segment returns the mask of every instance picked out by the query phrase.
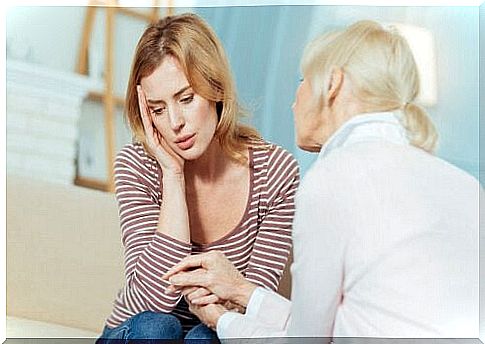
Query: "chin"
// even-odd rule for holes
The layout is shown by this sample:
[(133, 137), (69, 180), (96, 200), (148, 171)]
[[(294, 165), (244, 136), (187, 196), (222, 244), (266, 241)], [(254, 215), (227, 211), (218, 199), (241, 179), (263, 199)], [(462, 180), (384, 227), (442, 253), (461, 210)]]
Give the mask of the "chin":
[(316, 145), (312, 143), (297, 141), (296, 143), (299, 148), (305, 151), (310, 152), (316, 153), (320, 152), (321, 148), (321, 145)]
[(189, 161), (197, 160), (199, 158), (207, 151), (207, 147), (201, 146), (202, 145), (196, 143), (195, 145), (190, 148), (185, 150), (178, 149), (177, 148), (176, 153), (181, 156), (184, 160)]
[(198, 150), (194, 149), (190, 149), (183, 151), (179, 151), (178, 153), (184, 160), (188, 161), (197, 160), (202, 154), (203, 153)]

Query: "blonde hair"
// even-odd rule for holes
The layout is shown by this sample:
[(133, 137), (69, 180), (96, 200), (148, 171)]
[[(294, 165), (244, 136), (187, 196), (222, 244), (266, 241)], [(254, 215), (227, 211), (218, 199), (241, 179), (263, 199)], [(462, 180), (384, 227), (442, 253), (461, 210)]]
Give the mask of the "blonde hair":
[(364, 106), (367, 112), (372, 112), (401, 110), (404, 115), (401, 120), (411, 144), (431, 153), (434, 149), (437, 141), (437, 132), (426, 111), (414, 102), (419, 92), (419, 77), (417, 67), (411, 51), (405, 39), (394, 30), (385, 30), (380, 24), (370, 21), (360, 21), (339, 32), (332, 32), (317, 38), (306, 47), (302, 58), (301, 67), (304, 76), (309, 78), (316, 97), (316, 105), (322, 106), (324, 97), (328, 89), (331, 74), (334, 68), (339, 68), (351, 79), (354, 90), (354, 94)]
[(248, 146), (261, 140), (259, 133), (251, 127), (238, 122), (246, 113), (238, 102), (235, 88), (228, 61), (222, 46), (216, 35), (207, 23), (195, 14), (187, 13), (179, 15), (165, 17), (156, 23), (148, 26), (137, 44), (127, 88), (125, 115), (129, 123), (136, 141), (140, 141), (147, 148), (145, 134), (139, 110), (136, 86), (140, 83), (141, 79), (150, 75), (162, 62), (165, 57), (172, 56), (178, 61), (195, 93), (206, 99), (215, 103), (219, 119), (215, 134), (224, 152), (231, 158), (242, 163), (246, 160), (243, 150)]

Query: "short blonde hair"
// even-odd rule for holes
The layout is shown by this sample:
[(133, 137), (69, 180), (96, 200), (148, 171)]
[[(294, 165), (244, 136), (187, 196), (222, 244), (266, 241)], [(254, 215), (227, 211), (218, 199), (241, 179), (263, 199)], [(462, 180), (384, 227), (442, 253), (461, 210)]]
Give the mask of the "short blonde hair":
[(150, 75), (162, 62), (165, 57), (172, 56), (179, 62), (187, 78), (189, 83), (197, 94), (210, 101), (215, 102), (219, 119), (215, 136), (218, 140), (224, 152), (231, 158), (242, 163), (246, 160), (243, 151), (250, 144), (261, 140), (259, 133), (253, 128), (238, 122), (246, 114), (238, 101), (235, 88), (228, 61), (221, 43), (214, 32), (206, 22), (196, 15), (191, 13), (178, 15), (165, 17), (156, 23), (148, 26), (137, 44), (127, 88), (125, 115), (129, 123), (136, 141), (140, 141), (147, 149), (145, 134), (139, 110), (136, 86), (140, 83), (141, 79)]
[(419, 77), (417, 67), (412, 53), (405, 39), (394, 30), (385, 30), (380, 24), (370, 21), (360, 21), (350, 26), (346, 30), (333, 32), (318, 37), (307, 46), (304, 52), (301, 64), (301, 69), (305, 78), (309, 78), (316, 97), (316, 105), (322, 106), (324, 97), (328, 89), (331, 74), (334, 68), (339, 68), (351, 79), (356, 97), (364, 105), (367, 112), (402, 110), (404, 115), (401, 119), (411, 143), (415, 146), (430, 152), (434, 150), (437, 140), (437, 133), (435, 128), (424, 109), (414, 102), (419, 92)]

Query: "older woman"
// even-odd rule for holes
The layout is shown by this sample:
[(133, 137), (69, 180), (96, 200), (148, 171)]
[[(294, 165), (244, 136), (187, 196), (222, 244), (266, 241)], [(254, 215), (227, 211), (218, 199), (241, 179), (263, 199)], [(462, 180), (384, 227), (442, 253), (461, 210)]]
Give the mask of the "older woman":
[[(256, 286), (276, 290), (286, 264), (291, 246), (291, 230), (294, 212), (294, 198), (299, 180), (297, 161), (282, 148), (264, 141), (254, 129), (241, 123), (240, 118), (244, 113), (239, 105), (228, 62), (221, 44), (212, 29), (194, 13), (167, 17), (148, 27), (137, 45), (127, 91), (127, 118), (134, 135), (134, 142), (127, 145), (119, 152), (115, 164), (116, 197), (118, 201), (125, 262), (125, 283), (116, 298), (112, 312), (108, 318), (100, 341), (142, 339), (217, 339), (215, 332), (200, 322), (194, 312), (203, 311), (195, 306), (189, 308), (180, 291), (172, 291), (162, 276), (185, 257), (215, 250), (224, 254), (232, 268), (249, 282), (247, 289), (237, 289), (245, 301)], [(184, 291), (186, 297), (208, 297), (218, 305), (217, 310), (238, 309), (236, 305), (214, 295), (203, 287)]]
[[(251, 294), (245, 315), (229, 312), (204, 314), (202, 320), (216, 324), (220, 337), (280, 336), (425, 337), (478, 337), (478, 203), (480, 188), (476, 180), (464, 172), (433, 155), (437, 134), (425, 111), (415, 103), (419, 88), (418, 70), (409, 47), (400, 34), (369, 21), (361, 21), (344, 30), (322, 36), (307, 46), (302, 61), (303, 80), (297, 92), (293, 107), (298, 145), (305, 150), (319, 152), (318, 158), (302, 182), (297, 198), (293, 237), (294, 245), (292, 303), (272, 292), (257, 287)], [(166, 276), (176, 288), (198, 285), (204, 286), (217, 295), (231, 299), (233, 291), (228, 285), (247, 285), (237, 274), (225, 286), (214, 278), (230, 266), (222, 257), (213, 254), (187, 258)], [(190, 303), (200, 305), (209, 301), (202, 298), (191, 298)]]

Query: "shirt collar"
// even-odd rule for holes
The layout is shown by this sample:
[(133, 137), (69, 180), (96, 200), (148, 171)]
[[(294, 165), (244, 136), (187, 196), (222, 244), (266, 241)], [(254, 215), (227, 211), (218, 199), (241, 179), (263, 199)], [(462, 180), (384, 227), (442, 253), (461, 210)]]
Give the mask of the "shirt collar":
[(373, 113), (367, 113), (356, 115), (342, 125), (327, 141), (322, 147), (319, 154), (319, 159), (324, 157), (335, 149), (359, 142), (386, 141), (398, 144), (410, 144), (405, 131), (396, 114), (392, 112), (375, 112)]

